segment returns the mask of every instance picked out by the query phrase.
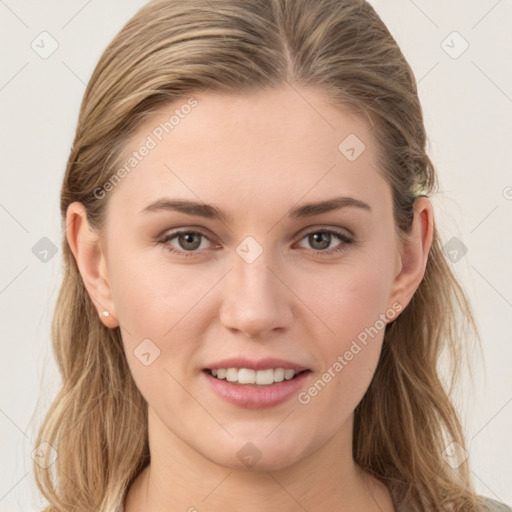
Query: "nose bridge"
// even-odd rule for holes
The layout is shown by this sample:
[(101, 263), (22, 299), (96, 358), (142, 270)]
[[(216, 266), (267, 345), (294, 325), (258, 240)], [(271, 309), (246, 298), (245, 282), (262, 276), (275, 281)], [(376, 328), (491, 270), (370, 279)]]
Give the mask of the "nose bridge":
[(221, 320), (226, 327), (239, 330), (251, 337), (279, 327), (284, 327), (290, 316), (286, 311), (289, 307), (284, 287), (274, 274), (276, 265), (272, 250), (263, 250), (262, 246), (256, 245), (254, 240), (245, 240), (237, 248), (234, 256), (232, 270), (228, 274), (221, 314)]
[(274, 282), (275, 278), (269, 268), (273, 268), (269, 250), (264, 252), (253, 261), (249, 262), (237, 256), (231, 273), (232, 288), (235, 288), (235, 294), (237, 293), (236, 288), (240, 288), (241, 293), (253, 292), (249, 294), (255, 297), (262, 296), (259, 298), (272, 298), (276, 291)]

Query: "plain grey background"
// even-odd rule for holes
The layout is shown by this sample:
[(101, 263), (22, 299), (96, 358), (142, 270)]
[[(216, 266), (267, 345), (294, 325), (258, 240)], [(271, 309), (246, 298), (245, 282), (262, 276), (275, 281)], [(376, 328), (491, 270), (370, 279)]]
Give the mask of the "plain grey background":
[[(470, 297), (483, 339), (483, 354), (473, 354), (473, 382), (466, 376), (455, 399), (462, 418), (475, 486), (480, 493), (512, 504), (512, 471), (509, 462), (512, 446), (510, 431), (512, 416), (511, 340), (512, 326), (512, 236), (512, 175), (510, 171), (512, 122), (511, 0), (451, 0), (374, 0), (370, 1), (390, 29), (412, 67), (418, 83), (429, 139), (429, 151), (440, 177), (441, 191), (433, 200), (437, 223), (454, 259), (451, 264)], [(60, 383), (50, 346), (50, 323), (61, 277), (60, 244), (59, 190), (76, 125), (79, 106), (87, 82), (102, 51), (126, 21), (145, 3), (141, 0), (71, 0), (28, 1), (0, 0), (0, 39), (2, 54), (0, 73), (1, 136), (0, 141), (1, 186), (0, 190), (1, 250), (0, 291), (2, 346), (0, 365), (0, 512), (40, 510), (42, 506), (31, 472), (31, 455), (38, 426)], [(49, 242), (40, 240), (45, 237), (58, 248), (57, 254), (43, 253)]]

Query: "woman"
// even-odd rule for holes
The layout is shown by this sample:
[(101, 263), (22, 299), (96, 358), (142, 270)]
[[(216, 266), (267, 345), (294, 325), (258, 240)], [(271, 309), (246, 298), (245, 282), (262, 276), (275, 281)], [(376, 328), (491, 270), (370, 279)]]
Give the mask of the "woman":
[(167, 0), (147, 3), (125, 26), (102, 55), (85, 93), (61, 194), (66, 272), (53, 323), (54, 348), (64, 383), (41, 428), (37, 442), (52, 446), (58, 455), (53, 465), (35, 464), (36, 481), (50, 504), (45, 511), (86, 510), (135, 512), (181, 510), (377, 511), (510, 510), (506, 506), (477, 496), (472, 487), (461, 425), (436, 370), (440, 353), (447, 348), (455, 364), (465, 334), (475, 326), (467, 301), (443, 254), (429, 197), (437, 189), (436, 175), (425, 149), (426, 136), (413, 73), (388, 31), (371, 6), (362, 0), (298, 0), (190, 1)]

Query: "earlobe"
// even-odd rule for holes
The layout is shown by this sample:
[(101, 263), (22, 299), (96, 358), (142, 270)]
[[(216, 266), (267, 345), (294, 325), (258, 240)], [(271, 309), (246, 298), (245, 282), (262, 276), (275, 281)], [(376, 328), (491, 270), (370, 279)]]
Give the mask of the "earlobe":
[(424, 276), (433, 237), (434, 227), (433, 209), (430, 200), (426, 197), (418, 197), (414, 204), (413, 210), (414, 216), (412, 226), (402, 245), (400, 258), (401, 268), (400, 272), (396, 275), (393, 285), (391, 297), (391, 303), (398, 302), (405, 308), (419, 286)]
[(98, 234), (89, 224), (85, 208), (80, 202), (73, 202), (68, 206), (66, 217), (66, 237), (80, 272), (85, 286), (103, 324), (110, 328), (118, 327), (117, 317), (108, 278), (105, 255), (102, 249)]

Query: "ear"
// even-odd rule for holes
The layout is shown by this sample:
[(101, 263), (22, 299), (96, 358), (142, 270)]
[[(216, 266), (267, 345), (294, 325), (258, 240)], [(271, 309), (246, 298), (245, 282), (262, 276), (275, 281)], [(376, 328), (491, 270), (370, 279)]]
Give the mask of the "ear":
[[(118, 326), (117, 316), (112, 298), (110, 284), (108, 279), (105, 256), (98, 233), (89, 224), (85, 208), (80, 202), (73, 202), (68, 207), (66, 217), (66, 237), (78, 267), (87, 291), (97, 310), (101, 320), (106, 327), (113, 328)], [(105, 312), (109, 313), (105, 317)]]
[(432, 205), (429, 199), (425, 197), (418, 197), (415, 201), (413, 208), (414, 217), (410, 232), (406, 235), (405, 239), (400, 248), (399, 262), (399, 271), (393, 282), (390, 298), (390, 304), (397, 302), (402, 305), (403, 310), (407, 306), (421, 282), (424, 276), (429, 253), (433, 239), (434, 223), (433, 210)]

